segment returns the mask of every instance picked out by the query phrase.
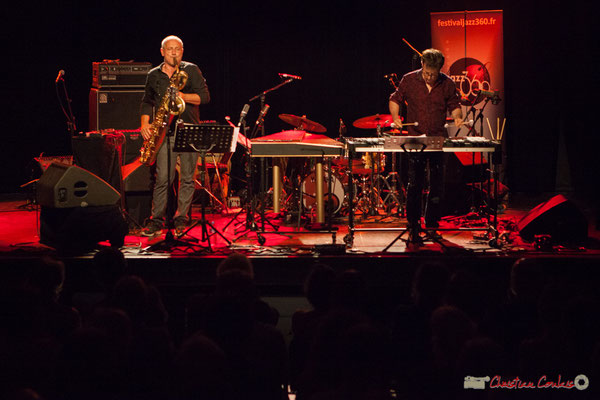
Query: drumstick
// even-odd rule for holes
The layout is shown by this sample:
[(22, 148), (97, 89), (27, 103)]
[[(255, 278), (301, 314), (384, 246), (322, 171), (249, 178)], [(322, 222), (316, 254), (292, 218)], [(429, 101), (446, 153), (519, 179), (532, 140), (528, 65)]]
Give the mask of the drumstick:
[(490, 135), (494, 141), (495, 140), (494, 135), (493, 131), (491, 127), (491, 125), (488, 118), (486, 118), (487, 123), (490, 131)]
[(504, 129), (506, 121), (506, 117), (505, 119), (504, 117), (501, 130), (499, 134), (499, 138), (496, 140), (501, 140), (503, 136)]

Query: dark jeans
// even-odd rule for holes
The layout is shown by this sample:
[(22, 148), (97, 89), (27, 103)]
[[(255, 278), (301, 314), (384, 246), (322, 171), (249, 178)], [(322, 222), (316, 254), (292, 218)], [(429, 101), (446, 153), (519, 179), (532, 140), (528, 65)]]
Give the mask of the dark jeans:
[(407, 219), (410, 226), (414, 227), (418, 226), (422, 213), (422, 195), (425, 188), (427, 167), (429, 164), (429, 192), (427, 196), (425, 210), (425, 222), (427, 226), (436, 226), (441, 217), (441, 201), (443, 193), (444, 155), (442, 152), (408, 153), (408, 171), (407, 202), (406, 207)]
[[(171, 164), (168, 168), (168, 157), (166, 141), (170, 140), (169, 144), (172, 151), (175, 141), (175, 137), (171, 136), (165, 138), (156, 158), (156, 181), (153, 193), (152, 210), (152, 219), (165, 221), (167, 205), (168, 187), (173, 181), (175, 177), (177, 158), (180, 158), (179, 184), (177, 210), (174, 218), (181, 217), (187, 218), (192, 202), (195, 189), (194, 173), (196, 169), (198, 157), (198, 153), (194, 152), (188, 152), (182, 153), (172, 152), (170, 157)], [(170, 177), (167, 175), (170, 171)]]

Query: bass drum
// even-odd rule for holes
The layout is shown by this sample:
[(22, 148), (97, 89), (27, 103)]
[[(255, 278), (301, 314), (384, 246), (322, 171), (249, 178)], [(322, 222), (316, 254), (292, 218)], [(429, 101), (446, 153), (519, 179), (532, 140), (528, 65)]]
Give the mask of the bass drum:
[[(335, 214), (339, 213), (342, 208), (345, 198), (346, 193), (345, 186), (339, 176), (334, 172), (331, 178), (331, 186), (332, 192), (331, 201), (332, 203), (331, 210), (325, 209), (326, 213), (331, 211)], [(314, 170), (302, 180), (301, 188), (303, 196), (303, 206), (308, 210), (312, 210), (316, 204), (316, 189), (317, 185), (316, 180), (316, 174)], [(329, 179), (329, 172), (325, 169), (323, 172), (323, 200), (327, 205), (329, 193), (328, 191)]]

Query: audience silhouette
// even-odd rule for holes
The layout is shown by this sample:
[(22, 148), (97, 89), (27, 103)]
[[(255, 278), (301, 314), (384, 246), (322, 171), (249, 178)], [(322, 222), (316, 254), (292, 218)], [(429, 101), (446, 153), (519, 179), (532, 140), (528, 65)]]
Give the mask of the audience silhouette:
[[(351, 268), (336, 270), (325, 264), (314, 264), (304, 282), (304, 293), (311, 309), (295, 311), (291, 317), (291, 336), (288, 347), (279, 328), (280, 311), (260, 298), (252, 263), (245, 255), (234, 253), (218, 264), (211, 293), (200, 292), (190, 295), (185, 307), (185, 334), (174, 340), (167, 304), (160, 289), (140, 276), (130, 274), (123, 254), (111, 247), (95, 254), (91, 280), (65, 295), (69, 274), (61, 260), (45, 257), (32, 261), (22, 277), (3, 284), (0, 296), (0, 397), (14, 400), (113, 399), (287, 399), (289, 386), (298, 400), (345, 399), (430, 399), (501, 398), (509, 392), (470, 390), (476, 379), (483, 379), (489, 389), (490, 380), (536, 382), (543, 378), (554, 382), (578, 379), (578, 386), (590, 382), (588, 391), (573, 392), (584, 398), (595, 398), (596, 390), (593, 385), (600, 376), (600, 306), (597, 292), (589, 282), (581, 282), (540, 258), (517, 259), (500, 282), (505, 285), (506, 297), (494, 299), (488, 292), (489, 278), (485, 271), (426, 259), (415, 265), (409, 302), (395, 305), (393, 313), (381, 322), (381, 310), (374, 314), (368, 299), (370, 288), (361, 271)], [(565, 390), (527, 391), (527, 395), (565, 398)]]

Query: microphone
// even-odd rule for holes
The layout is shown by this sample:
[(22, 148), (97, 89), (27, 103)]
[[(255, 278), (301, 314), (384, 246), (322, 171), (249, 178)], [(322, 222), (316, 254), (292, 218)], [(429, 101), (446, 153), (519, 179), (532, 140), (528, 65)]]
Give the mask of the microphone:
[(284, 73), (279, 73), (278, 75), (282, 78), (298, 80), (302, 80), (302, 77), (294, 75), (292, 75)]
[(244, 121), (245, 118), (249, 110), (250, 106), (249, 104), (245, 104), (241, 112), (240, 117), (238, 124), (238, 127), (240, 127)]
[(65, 71), (61, 69), (58, 73), (57, 77), (55, 81), (57, 84), (59, 80), (62, 80), (62, 78), (65, 74)]
[(479, 90), (478, 95), (479, 96), (483, 96), (490, 99), (491, 100), (493, 104), (498, 104), (501, 100), (499, 96), (498, 90), (490, 91), (483, 90)]
[(263, 108), (261, 110), (257, 119), (256, 123), (257, 125), (262, 124), (263, 121), (265, 116), (267, 113), (270, 107), (268, 104), (265, 104)]

